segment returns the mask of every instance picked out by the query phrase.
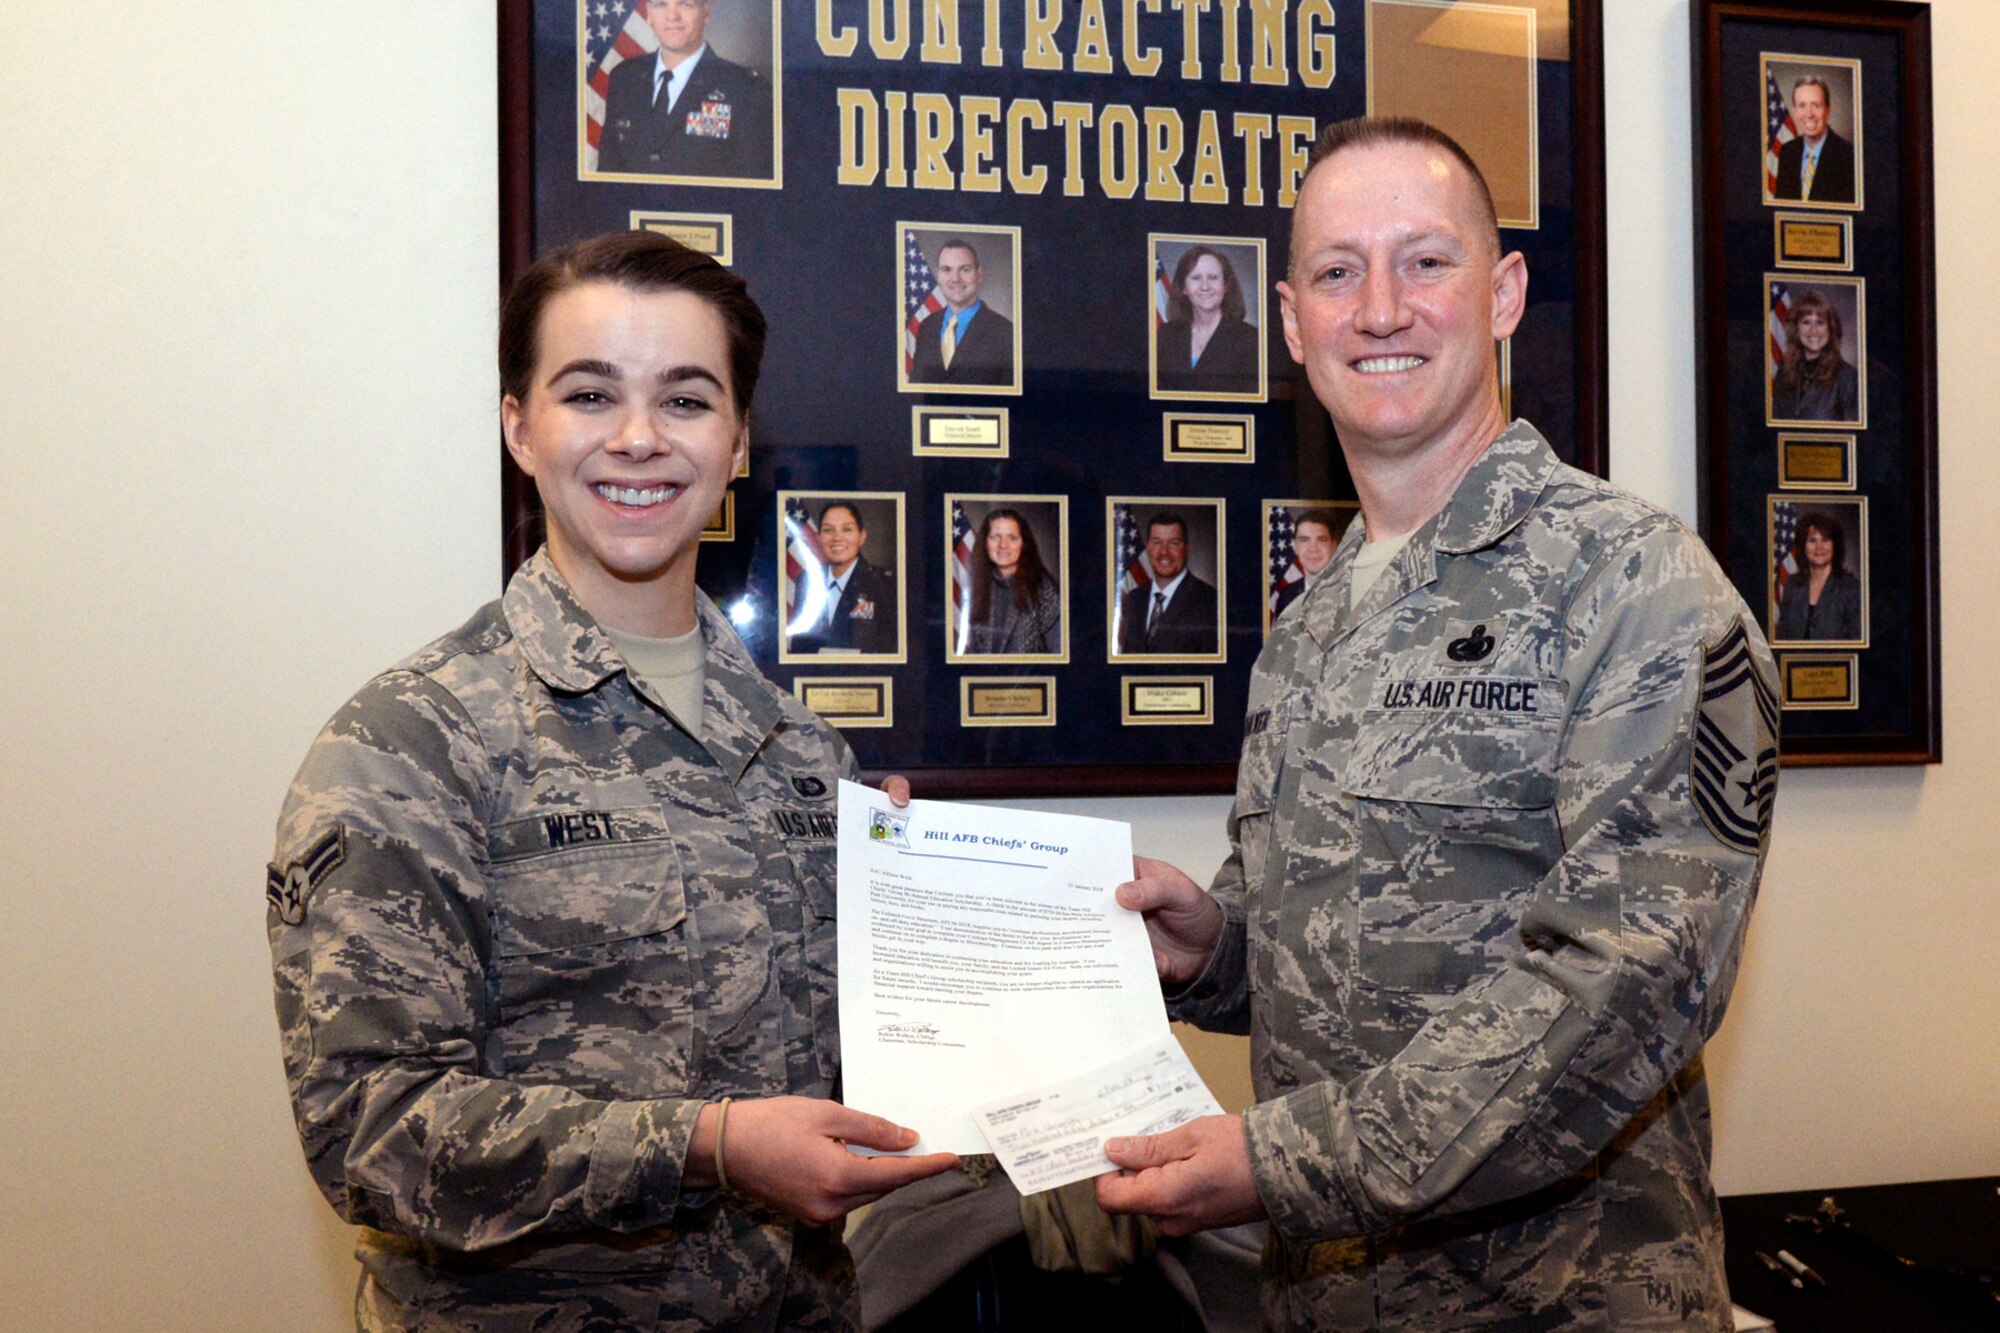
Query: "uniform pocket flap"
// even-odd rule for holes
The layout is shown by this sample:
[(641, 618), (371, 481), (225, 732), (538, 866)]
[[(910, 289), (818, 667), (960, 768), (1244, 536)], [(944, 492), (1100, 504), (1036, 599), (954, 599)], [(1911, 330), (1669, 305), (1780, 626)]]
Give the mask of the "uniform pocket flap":
[(488, 836), (488, 860), (496, 866), (532, 857), (664, 839), (670, 835), (665, 815), (654, 805), (592, 809), (552, 809), (495, 826)]
[(515, 859), (495, 866), (495, 943), (502, 956), (525, 956), (646, 936), (674, 929), (687, 917), (682, 870), (674, 844), (663, 836), (583, 844)]
[(1378, 681), (1350, 753), (1343, 785), (1352, 796), (1382, 800), (1489, 808), (1536, 809), (1554, 804), (1564, 685), (1556, 679), (1459, 676)]

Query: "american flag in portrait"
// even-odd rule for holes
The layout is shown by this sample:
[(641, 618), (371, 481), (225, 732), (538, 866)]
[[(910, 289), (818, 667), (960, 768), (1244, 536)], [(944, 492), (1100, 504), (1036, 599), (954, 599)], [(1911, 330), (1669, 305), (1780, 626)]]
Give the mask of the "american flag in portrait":
[(1780, 600), (1789, 581), (1798, 577), (1801, 572), (1794, 554), (1797, 532), (1798, 507), (1793, 501), (1780, 500), (1773, 503), (1773, 601)]
[(658, 49), (657, 38), (646, 19), (643, 0), (578, 0), (583, 23), (583, 59), (585, 74), (585, 137), (582, 170), (596, 171), (611, 72), (626, 60), (654, 55)]
[[(787, 634), (799, 634), (817, 623), (824, 608), (826, 560), (819, 542), (816, 525), (806, 504), (796, 496), (786, 500), (784, 521), (786, 587), (780, 590), (780, 599), (790, 602), (785, 615)], [(809, 571), (813, 577), (802, 579)]]
[(972, 559), (974, 532), (961, 503), (955, 500), (951, 504), (952, 537), (950, 550), (951, 568), (951, 594), (957, 651), (964, 652), (969, 631), (971, 588), (970, 564)]
[(1118, 572), (1116, 591), (1120, 600), (1133, 589), (1150, 585), (1151, 577), (1144, 555), (1144, 541), (1131, 506), (1119, 505), (1114, 507), (1114, 536), (1116, 565)]
[(1112, 611), (1112, 636), (1115, 644), (1120, 636), (1123, 598), (1134, 589), (1150, 586), (1151, 578), (1144, 551), (1144, 537), (1139, 527), (1132, 507), (1127, 505), (1113, 505), (1113, 534), (1114, 558), (1117, 575)]
[(824, 569), (826, 562), (818, 540), (816, 525), (806, 504), (798, 497), (787, 499), (785, 518), (786, 540), (786, 573), (788, 581), (795, 583), (807, 569)]
[(1787, 102), (1779, 87), (1775, 76), (1767, 66), (1765, 72), (1767, 116), (1767, 149), (1765, 159), (1765, 195), (1776, 195), (1780, 149), (1798, 136)]
[(1270, 555), (1270, 592), (1267, 602), (1268, 616), (1275, 616), (1280, 608), (1285, 588), (1305, 579), (1306, 573), (1296, 557), (1294, 546), (1295, 520), (1287, 506), (1275, 505), (1269, 510), (1268, 543)]
[(944, 301), (936, 286), (933, 272), (913, 231), (905, 230), (904, 235), (904, 287), (906, 314), (905, 373), (913, 372), (917, 332), (920, 325), (928, 316), (944, 309)]
[(1789, 315), (1789, 290), (1783, 282), (1772, 283), (1768, 327), (1770, 363), (1774, 370), (1782, 361), (1786, 344)]
[(1162, 263), (1156, 258), (1153, 288), (1156, 324), (1163, 325), (1168, 322), (1170, 309), (1170, 284), (1168, 275)]

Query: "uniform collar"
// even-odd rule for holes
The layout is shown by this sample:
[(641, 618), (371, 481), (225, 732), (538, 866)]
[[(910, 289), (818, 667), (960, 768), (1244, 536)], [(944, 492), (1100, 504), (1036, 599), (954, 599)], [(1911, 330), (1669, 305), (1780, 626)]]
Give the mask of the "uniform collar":
[(1559, 462), (1551, 447), (1531, 424), (1517, 419), (1493, 441), (1468, 471), (1435, 521), (1430, 544), (1436, 551), (1459, 555), (1492, 546), (1528, 516)]
[(625, 668), (623, 659), (580, 602), (543, 547), (518, 569), (508, 583), (502, 602), (503, 615), (530, 668), (553, 689), (574, 694), (588, 693)]
[(776, 689), (760, 671), (731, 623), (705, 592), (696, 589), (696, 608), (707, 650), (703, 744), (734, 782), (741, 777), (785, 714)]
[[(503, 596), (502, 611), (529, 667), (552, 689), (569, 694), (588, 694), (627, 669), (625, 661), (555, 567), (544, 547), (516, 571)], [(783, 707), (731, 624), (705, 592), (695, 590), (696, 610), (706, 650), (703, 744), (734, 781), (741, 776), (783, 716)]]
[(1481, 454), (1461, 480), (1441, 512), (1421, 526), (1372, 587), (1357, 614), (1349, 610), (1353, 563), (1365, 536), (1365, 517), (1351, 524), (1324, 575), (1310, 591), (1302, 626), (1322, 648), (1327, 648), (1366, 619), (1435, 579), (1438, 554), (1456, 555), (1483, 549), (1499, 541), (1528, 515), (1560, 461), (1534, 426), (1516, 419)]

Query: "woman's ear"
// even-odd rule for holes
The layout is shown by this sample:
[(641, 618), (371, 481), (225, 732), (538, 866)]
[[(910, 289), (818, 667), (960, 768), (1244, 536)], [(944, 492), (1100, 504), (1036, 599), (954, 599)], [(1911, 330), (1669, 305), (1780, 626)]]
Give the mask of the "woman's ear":
[(501, 405), (503, 436), (509, 455), (524, 474), (533, 477), (535, 472), (533, 455), (526, 439), (524, 407), (514, 395), (504, 395)]

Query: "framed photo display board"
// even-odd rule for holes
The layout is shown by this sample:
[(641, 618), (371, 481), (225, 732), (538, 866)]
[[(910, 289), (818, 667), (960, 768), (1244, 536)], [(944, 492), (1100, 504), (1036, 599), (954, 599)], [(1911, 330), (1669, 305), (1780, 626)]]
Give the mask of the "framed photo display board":
[(1781, 754), (1787, 764), (1923, 763), (1941, 760), (1932, 145), (1928, 6), (1895, 0), (1695, 0), (1698, 373), (1704, 535), (1752, 608), (1759, 611), (1780, 668)]
[[(900, 770), (934, 796), (1226, 791), (1233, 785), (1248, 676), (1271, 620), (1354, 511), (1354, 492), (1327, 419), (1286, 351), (1275, 284), (1285, 275), (1290, 209), (1312, 139), (1326, 123), (1366, 113), (1422, 115), (1460, 138), (1492, 181), (1506, 246), (1524, 251), (1532, 276), (1525, 319), (1500, 356), (1504, 397), (1578, 467), (1605, 472), (1601, 0), (1299, 0), (1277, 5), (1044, 4), (1018, 0), (715, 0), (698, 6), (706, 48), (680, 93), (653, 91), (664, 65), (647, 0), (506, 0), (500, 5), (503, 280), (553, 248), (606, 230), (653, 227), (714, 255), (743, 276), (772, 321), (746, 471), (704, 539), (698, 575), (768, 674), (841, 727), (871, 775)], [(540, 540), (533, 490), (503, 457), (505, 568), (510, 574)], [(841, 589), (825, 589), (826, 570), (851, 568)]]

